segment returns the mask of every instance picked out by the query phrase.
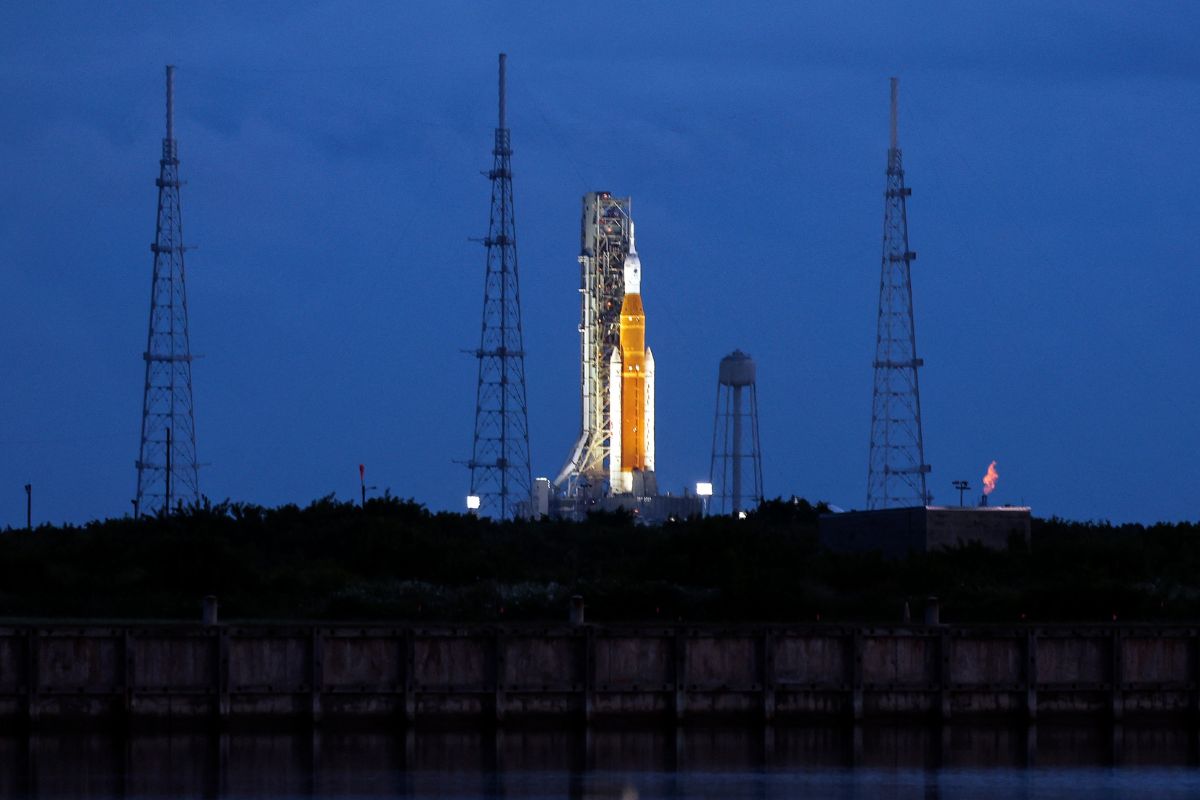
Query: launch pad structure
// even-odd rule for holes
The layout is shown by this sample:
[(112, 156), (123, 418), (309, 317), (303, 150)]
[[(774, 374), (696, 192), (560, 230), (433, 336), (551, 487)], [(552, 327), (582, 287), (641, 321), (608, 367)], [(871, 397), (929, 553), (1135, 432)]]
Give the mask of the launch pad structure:
[(631, 198), (597, 190), (582, 197), (580, 268), (580, 435), (551, 487), (548, 481), (535, 482), (532, 513), (579, 519), (592, 511), (628, 510), (647, 522), (701, 513), (703, 504), (696, 496), (659, 494), (655, 470), (655, 431), (654, 422), (655, 370), (653, 353), (646, 345), (646, 315), (641, 302), (641, 263), (636, 247)]
[(632, 236), (631, 197), (616, 197), (607, 192), (590, 192), (584, 196), (581, 222), (580, 287), (581, 304), (580, 343), (581, 431), (570, 456), (553, 483), (568, 495), (601, 493), (607, 481), (612, 408), (609, 384), (609, 367), (612, 350), (620, 345), (620, 310), (624, 295), (623, 267)]

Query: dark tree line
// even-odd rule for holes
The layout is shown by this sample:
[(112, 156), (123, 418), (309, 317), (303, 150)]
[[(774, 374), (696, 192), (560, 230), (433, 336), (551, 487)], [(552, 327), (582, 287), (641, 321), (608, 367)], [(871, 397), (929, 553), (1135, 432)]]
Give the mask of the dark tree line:
[(943, 621), (1063, 621), (1200, 619), (1200, 527), (1194, 524), (1140, 526), (1034, 520), (1032, 543), (996, 553), (975, 545), (891, 561), (874, 554), (838, 555), (819, 547), (816, 521), (825, 508), (801, 500), (768, 502), (745, 520), (714, 516), (643, 527), (624, 514), (593, 515), (585, 522), (541, 521), (493, 522), (459, 514), (432, 513), (412, 501), (383, 497), (362, 507), (325, 498), (304, 508), (204, 503), (166, 518), (123, 519), (0, 533), (0, 616), (11, 618), (195, 619), (201, 596), (217, 594), (225, 619), (363, 619), (492, 621), (564, 619), (570, 595), (582, 594), (594, 621), (898, 621), (906, 599), (918, 617), (926, 595), (940, 597)]

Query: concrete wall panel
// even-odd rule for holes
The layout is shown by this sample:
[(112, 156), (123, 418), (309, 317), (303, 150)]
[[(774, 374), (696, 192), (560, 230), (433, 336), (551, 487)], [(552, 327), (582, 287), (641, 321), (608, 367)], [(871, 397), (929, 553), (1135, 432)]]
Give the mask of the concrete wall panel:
[(214, 684), (216, 672), (217, 651), (215, 639), (207, 637), (168, 637), (146, 636), (137, 639), (133, 651), (133, 678), (135, 686), (140, 689), (188, 689), (207, 688)]
[(690, 687), (725, 687), (741, 689), (760, 683), (761, 669), (756, 638), (730, 637), (711, 638), (702, 636), (689, 638), (686, 648), (686, 685)]
[(578, 694), (562, 692), (533, 692), (529, 693), (507, 693), (504, 697), (504, 708), (507, 715), (536, 716), (548, 715), (553, 716), (566, 716), (578, 714), (582, 708), (582, 701)]
[[(156, 718), (255, 717), (486, 716), (653, 716), (695, 719), (727, 714), (804, 718), (860, 712), (864, 715), (1049, 715), (1079, 713), (1118, 715), (1184, 713), (1196, 704), (1196, 632), (1190, 627), (1096, 626), (849, 628), (836, 626), (617, 627), (555, 628), (469, 626), (431, 629), (250, 626), (218, 627), (137, 625), (0, 627), (0, 720), (124, 716)], [(1028, 641), (1035, 643), (1034, 686), (1028, 686)], [(30, 632), (35, 633), (32, 658), (25, 650)], [(30, 664), (37, 680), (25, 681)]]
[(1122, 693), (1121, 702), (1124, 714), (1141, 714), (1186, 713), (1189, 709), (1190, 697), (1187, 691), (1168, 691), (1156, 690), (1154, 691), (1127, 691)]
[(938, 640), (930, 637), (902, 636), (866, 636), (863, 640), (863, 657), (862, 672), (864, 685), (882, 684), (892, 686), (928, 686), (933, 682), (936, 671)]
[(975, 691), (971, 692), (955, 692), (951, 694), (951, 715), (1013, 715), (1022, 713), (1025, 708), (1026, 698), (1024, 692), (988, 691)]
[(637, 691), (639, 692), (608, 692), (596, 695), (593, 702), (594, 713), (598, 715), (619, 716), (665, 716), (673, 710), (674, 693)]
[(130, 712), (140, 718), (157, 719), (200, 719), (213, 717), (216, 712), (216, 695), (173, 695), (164, 693), (136, 695), (131, 699)]
[(490, 712), (492, 707), (491, 695), (483, 694), (427, 694), (417, 696), (417, 716), (424, 717), (478, 717)]
[(321, 699), (323, 715), (328, 718), (345, 717), (361, 718), (398, 716), (404, 712), (404, 699), (402, 695), (354, 694), (324, 694)]
[(937, 693), (929, 692), (878, 691), (864, 694), (864, 713), (870, 716), (899, 716), (930, 715), (938, 708), (939, 700)]
[(311, 708), (311, 698), (309, 694), (279, 693), (247, 693), (230, 695), (230, 714), (236, 717), (259, 718), (275, 717), (279, 718), (307, 716)]
[(584, 673), (583, 664), (582, 639), (575, 637), (515, 637), (503, 641), (504, 654), (502, 679), (505, 686), (524, 687), (544, 686), (549, 690), (565, 686), (582, 685)]
[(1142, 682), (1183, 683), (1189, 681), (1194, 673), (1193, 644), (1189, 639), (1180, 637), (1125, 637), (1122, 642), (1121, 674), (1133, 676)]
[(788, 692), (776, 692), (776, 714), (781, 717), (790, 716), (832, 716), (845, 717), (850, 711), (851, 701), (850, 692)]
[(323, 676), (322, 689), (365, 687), (398, 687), (404, 683), (404, 640), (399, 637), (360, 637), (326, 636), (323, 641), (322, 668)]
[(626, 687), (638, 686), (648, 688), (673, 683), (673, 642), (670, 638), (630, 637), (597, 637), (594, 642), (595, 681), (597, 686)]
[(1094, 715), (1107, 714), (1111, 708), (1111, 693), (1107, 691), (1039, 691), (1038, 696), (1039, 715), (1082, 714)]
[(40, 691), (92, 689), (112, 689), (120, 684), (123, 671), (120, 655), (121, 641), (114, 636), (64, 635), (41, 636), (38, 645), (38, 687)]
[(847, 681), (850, 644), (850, 636), (839, 638), (818, 635), (806, 636), (792, 636), (784, 635), (776, 637), (774, 661), (775, 678), (777, 682), (826, 686), (843, 684)]
[(256, 636), (240, 635), (229, 639), (229, 683), (233, 691), (259, 689), (282, 692), (303, 691), (309, 683), (311, 668), (311, 641), (308, 637)]
[(25, 636), (12, 633), (5, 635), (0, 631), (0, 693), (13, 692), (25, 684), (26, 676), (25, 661), (26, 655)]
[(1040, 684), (1055, 684), (1101, 683), (1109, 680), (1111, 673), (1111, 654), (1110, 639), (1106, 637), (1066, 637), (1057, 636), (1040, 638), (1037, 645), (1038, 679)]
[(1016, 684), (1023, 680), (1025, 668), (1025, 641), (1012, 638), (974, 638), (956, 637), (949, 640), (951, 649), (950, 670), (951, 681), (956, 685), (979, 686), (1002, 684)]
[(688, 693), (686, 701), (686, 715), (691, 716), (747, 715), (761, 709), (761, 696), (753, 692), (705, 692), (703, 693)]
[(489, 665), (492, 661), (493, 642), (486, 637), (467, 637), (432, 636), (417, 638), (414, 643), (414, 681), (420, 687), (470, 687), (480, 690), (487, 689), (493, 679)]

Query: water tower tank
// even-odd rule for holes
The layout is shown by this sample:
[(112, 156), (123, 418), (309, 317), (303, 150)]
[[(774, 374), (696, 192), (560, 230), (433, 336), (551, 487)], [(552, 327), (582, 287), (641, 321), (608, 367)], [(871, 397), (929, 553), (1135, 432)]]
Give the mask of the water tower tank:
[(756, 366), (752, 358), (747, 354), (739, 350), (736, 350), (722, 359), (719, 366), (719, 383), (726, 386), (733, 386), (742, 387), (754, 384), (756, 379)]

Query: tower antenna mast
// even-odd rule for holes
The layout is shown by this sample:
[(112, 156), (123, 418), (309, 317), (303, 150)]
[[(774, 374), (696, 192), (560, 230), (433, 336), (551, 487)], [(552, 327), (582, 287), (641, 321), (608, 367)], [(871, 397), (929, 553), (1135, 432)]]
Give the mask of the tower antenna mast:
[(506, 119), (506, 54), (499, 54), (499, 98), (493, 169), (487, 174), (492, 184), (489, 234), (483, 242), (487, 251), (481, 339), (475, 354), (478, 361), (477, 395), (472, 459), (467, 463), (471, 473), (469, 496), (479, 502), (478, 514), (508, 519), (530, 500), (532, 485), (529, 451), (528, 419), (511, 164), (510, 134)]
[(873, 363), (874, 375), (867, 500), (867, 509), (926, 505), (933, 501), (926, 488), (926, 476), (931, 470), (924, 457), (918, 370), (924, 363), (916, 354), (911, 275), (911, 264), (917, 256), (909, 247), (905, 202), (912, 192), (905, 186), (901, 152), (898, 142), (898, 78), (891, 78), (890, 145), (888, 154), (876, 356)]
[(145, 370), (143, 406), (135, 507), (145, 512), (169, 513), (176, 502), (194, 503), (200, 499), (192, 393), (192, 358), (190, 347), (180, 197), (179, 161), (174, 131), (174, 66), (166, 66), (166, 135), (163, 141), (158, 190), (156, 237), (152, 245), (153, 265), (147, 345), (143, 355)]

